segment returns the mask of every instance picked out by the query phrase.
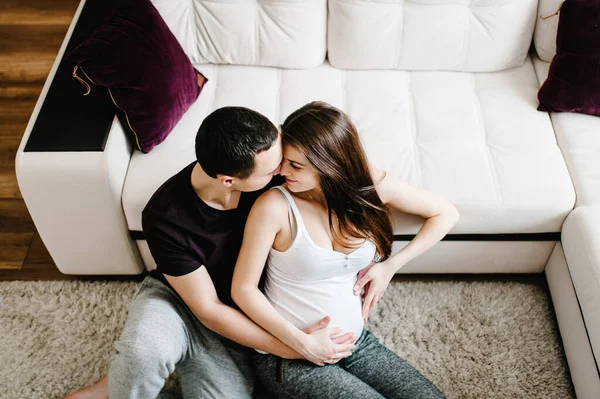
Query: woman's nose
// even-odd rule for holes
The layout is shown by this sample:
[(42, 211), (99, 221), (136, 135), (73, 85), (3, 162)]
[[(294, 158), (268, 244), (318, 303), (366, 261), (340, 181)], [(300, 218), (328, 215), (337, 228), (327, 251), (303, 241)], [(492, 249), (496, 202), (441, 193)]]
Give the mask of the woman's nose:
[(279, 174), (283, 176), (287, 176), (290, 175), (289, 167), (288, 169), (283, 163), (280, 167), (279, 172)]

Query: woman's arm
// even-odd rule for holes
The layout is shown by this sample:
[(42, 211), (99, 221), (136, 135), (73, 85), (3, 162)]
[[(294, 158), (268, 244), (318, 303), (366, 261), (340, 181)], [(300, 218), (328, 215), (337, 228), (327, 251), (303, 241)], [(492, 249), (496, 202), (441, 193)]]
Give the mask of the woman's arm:
[(354, 288), (354, 294), (358, 296), (366, 285), (363, 303), (363, 317), (366, 319), (370, 311), (383, 294), (394, 274), (410, 261), (423, 253), (441, 240), (459, 220), (459, 213), (455, 206), (442, 197), (430, 192), (415, 187), (391, 176), (371, 165), (371, 173), (376, 186), (376, 190), (383, 203), (398, 211), (424, 217), (426, 221), (411, 242), (400, 251), (384, 262), (372, 265), (359, 274), (359, 278)]
[(387, 263), (394, 269), (394, 273), (410, 261), (423, 253), (441, 240), (459, 220), (459, 213), (455, 206), (446, 199), (431, 192), (420, 189), (386, 174), (375, 167), (371, 167), (373, 176), (381, 181), (376, 188), (383, 203), (398, 211), (421, 216), (426, 219), (421, 228), (411, 242), (395, 255), (390, 258)]
[(261, 276), (270, 250), (277, 235), (284, 223), (288, 223), (288, 215), (287, 204), (281, 194), (272, 190), (262, 195), (255, 203), (250, 213), (245, 227), (243, 243), (237, 260), (232, 283), (232, 298), (245, 313), (260, 326), (302, 355), (308, 360), (316, 364), (322, 365), (350, 355), (349, 350), (355, 348), (353, 344), (337, 344), (330, 339), (331, 335), (338, 334), (342, 330), (334, 328), (328, 328), (307, 334), (282, 317), (273, 307), (258, 287)]

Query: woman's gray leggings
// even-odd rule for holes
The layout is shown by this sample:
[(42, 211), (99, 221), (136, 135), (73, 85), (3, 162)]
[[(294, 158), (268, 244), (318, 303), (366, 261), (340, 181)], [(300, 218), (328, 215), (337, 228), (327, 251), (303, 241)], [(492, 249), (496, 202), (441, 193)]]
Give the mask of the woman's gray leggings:
[(285, 360), (273, 355), (256, 353), (253, 357), (258, 379), (269, 395), (279, 398), (337, 398), (378, 399), (385, 398), (420, 399), (445, 398), (441, 391), (417, 370), (379, 342), (376, 337), (365, 329), (356, 344), (356, 348), (352, 355), (336, 364), (320, 367), (306, 361), (296, 360)]

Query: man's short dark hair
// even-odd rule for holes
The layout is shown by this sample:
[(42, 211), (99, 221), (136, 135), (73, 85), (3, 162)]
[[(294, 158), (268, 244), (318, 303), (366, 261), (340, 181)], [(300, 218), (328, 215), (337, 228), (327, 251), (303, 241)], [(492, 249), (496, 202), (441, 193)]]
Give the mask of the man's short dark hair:
[(206, 174), (214, 178), (219, 174), (227, 175), (244, 179), (250, 175), (254, 168), (254, 157), (259, 153), (272, 147), (278, 136), (278, 131), (274, 124), (267, 118), (259, 113), (250, 109), (242, 107), (224, 107), (214, 111), (205, 118), (200, 127), (196, 137), (195, 149), (197, 160)]

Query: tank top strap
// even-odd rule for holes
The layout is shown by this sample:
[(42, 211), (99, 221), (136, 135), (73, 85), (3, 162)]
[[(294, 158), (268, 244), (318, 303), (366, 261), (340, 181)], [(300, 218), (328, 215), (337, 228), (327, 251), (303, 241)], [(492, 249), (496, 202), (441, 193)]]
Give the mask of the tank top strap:
[[(305, 230), (304, 224), (298, 208), (295, 202), (293, 197), (285, 187), (281, 186), (276, 186), (272, 189), (278, 189), (284, 196), (286, 200), (288, 205), (288, 209), (291, 213), (290, 218), (290, 222), (292, 230), (292, 237), (296, 237), (297, 230)], [(291, 215), (295, 216), (292, 219)]]

